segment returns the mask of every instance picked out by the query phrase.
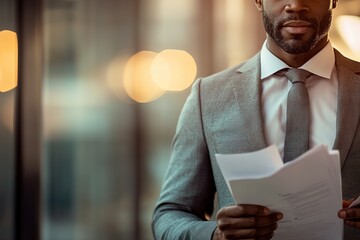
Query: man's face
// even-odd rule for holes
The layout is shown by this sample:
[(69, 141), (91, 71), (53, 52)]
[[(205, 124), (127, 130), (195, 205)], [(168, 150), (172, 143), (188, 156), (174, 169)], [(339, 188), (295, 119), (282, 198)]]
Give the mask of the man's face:
[(294, 8), (286, 6), (287, 1), (275, 0), (263, 0), (263, 18), (265, 30), (277, 45), (286, 52), (292, 54), (296, 54), (308, 52), (315, 47), (317, 43), (327, 35), (331, 24), (332, 16), (331, 2), (328, 0), (295, 0), (298, 2)]

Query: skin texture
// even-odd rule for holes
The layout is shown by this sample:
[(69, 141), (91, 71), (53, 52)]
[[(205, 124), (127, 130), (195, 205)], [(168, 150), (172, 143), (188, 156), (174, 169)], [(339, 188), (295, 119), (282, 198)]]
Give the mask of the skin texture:
[[(263, 16), (265, 29), (267, 32), (267, 46), (270, 51), (291, 67), (300, 67), (306, 62), (320, 51), (328, 42), (328, 32), (331, 22), (332, 10), (334, 6), (332, 0), (255, 0), (255, 4)], [(299, 29), (304, 32), (297, 33)], [(290, 22), (295, 20), (295, 24)], [(306, 28), (300, 29), (301, 26)]]
[(217, 216), (217, 220), (218, 226), (213, 236), (213, 239), (254, 239), (265, 240), (270, 239), (274, 236), (274, 231), (277, 227), (277, 221), (283, 218), (282, 213), (273, 213), (267, 208), (262, 206), (254, 205), (248, 205), (242, 204), (240, 205), (232, 206), (223, 208), (218, 211)]
[[(263, 16), (264, 26), (267, 33), (267, 46), (270, 51), (279, 58), (290, 66), (295, 68), (300, 67), (320, 51), (328, 42), (328, 32), (331, 24), (332, 16), (332, 11), (337, 5), (338, 0), (254, 0), (256, 6)], [(213, 235), (213, 240), (238, 239), (256, 240), (271, 239), (275, 233), (277, 227), (277, 223), (282, 217), (282, 213), (273, 213), (264, 206), (250, 205), (239, 204), (241, 205), (226, 207), (219, 210), (217, 214), (217, 227)], [(360, 208), (347, 208), (350, 204), (352, 200), (343, 200), (343, 208), (338, 213), (339, 218), (344, 219), (344, 223), (353, 227), (360, 228)]]
[(360, 229), (360, 206), (356, 206), (352, 208), (348, 208), (348, 206), (356, 199), (353, 199), (349, 200), (343, 200), (343, 209), (341, 209), (338, 213), (338, 217), (342, 219), (344, 219), (344, 223), (352, 227), (354, 227)]

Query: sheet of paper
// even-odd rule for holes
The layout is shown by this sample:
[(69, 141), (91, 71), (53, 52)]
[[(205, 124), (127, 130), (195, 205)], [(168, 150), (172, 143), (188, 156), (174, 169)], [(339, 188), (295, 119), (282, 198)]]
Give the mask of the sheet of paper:
[(354, 207), (360, 205), (360, 196), (350, 204), (349, 208)]
[(257, 178), (267, 176), (273, 173), (282, 168), (284, 164), (278, 151), (276, 145), (272, 145), (268, 147), (254, 152), (249, 153), (233, 154), (216, 154), (219, 166), (225, 179), (229, 189), (231, 190), (229, 182), (230, 178), (231, 179)]
[[(298, 158), (280, 167), (278, 166), (269, 169), (262, 174), (258, 173), (253, 177), (248, 177), (244, 173), (241, 177), (234, 174), (224, 174), (224, 178), (228, 181), (235, 200), (238, 204), (257, 204), (267, 206), (273, 211), (279, 211), (284, 214), (284, 218), (279, 222), (279, 226), (273, 239), (278, 240), (284, 240), (288, 239), (297, 240), (320, 240), (324, 239), (331, 240), (337, 240), (342, 239), (342, 222), (337, 216), (338, 210), (342, 207), (341, 192), (340, 163), (338, 152), (329, 152), (326, 146), (321, 145), (314, 148)], [(218, 160), (221, 171), (224, 169), (224, 165), (228, 164), (223, 157)], [(252, 164), (260, 164), (263, 160), (259, 161), (256, 158), (251, 160)], [(242, 165), (232, 166), (234, 173), (236, 168), (242, 168)]]

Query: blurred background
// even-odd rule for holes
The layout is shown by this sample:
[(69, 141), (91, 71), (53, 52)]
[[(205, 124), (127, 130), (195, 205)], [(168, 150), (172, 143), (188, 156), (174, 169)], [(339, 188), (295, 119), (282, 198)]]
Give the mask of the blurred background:
[[(40, 238), (46, 240), (103, 240), (124, 239), (145, 240), (152, 239), (151, 217), (169, 159), (171, 142), (178, 117), (194, 79), (211, 74), (244, 61), (259, 50), (265, 38), (260, 13), (256, 10), (253, 1), (241, 0), (43, 0), (38, 8), (42, 16), (41, 48), (39, 52), (42, 56), (41, 99), (41, 130), (37, 132), (41, 140), (40, 166), (39, 170), (41, 199), (37, 206), (40, 210)], [(17, 98), (18, 90), (16, 85), (6, 89), (1, 89), (4, 79), (3, 66), (0, 67), (0, 240), (15, 240), (17, 230), (14, 218), (16, 190), (16, 146)], [(360, 60), (360, 2), (356, 0), (340, 0), (338, 8), (334, 12), (334, 18), (331, 34), (332, 44), (350, 58)], [(17, 0), (0, 0), (0, 45), (3, 44), (3, 30), (17, 31), (18, 11)]]

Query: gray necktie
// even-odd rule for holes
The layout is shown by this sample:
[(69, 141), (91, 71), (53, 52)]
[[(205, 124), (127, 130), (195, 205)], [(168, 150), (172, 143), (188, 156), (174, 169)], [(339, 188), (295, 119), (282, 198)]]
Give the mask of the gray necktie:
[(309, 137), (310, 115), (310, 104), (308, 91), (305, 85), (305, 80), (312, 74), (306, 70), (298, 69), (289, 69), (286, 73), (286, 75), (292, 83), (292, 86), (288, 94), (287, 105), (287, 111), (286, 130), (284, 150), (284, 162), (291, 161), (305, 152), (309, 149)]

